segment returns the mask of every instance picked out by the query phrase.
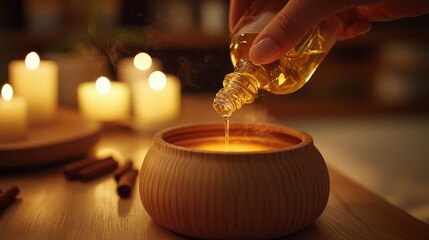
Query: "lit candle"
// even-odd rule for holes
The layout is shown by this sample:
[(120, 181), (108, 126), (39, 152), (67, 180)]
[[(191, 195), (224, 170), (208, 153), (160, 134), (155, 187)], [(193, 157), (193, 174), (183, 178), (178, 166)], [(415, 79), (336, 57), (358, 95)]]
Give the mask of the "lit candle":
[(39, 57), (35, 52), (31, 52), (26, 57), (25, 61), (11, 61), (9, 65), (9, 79), (14, 89), (17, 96), (20, 96), (26, 99), (28, 107), (28, 119), (30, 124), (45, 123), (51, 121), (55, 116), (57, 110), (58, 100), (58, 65), (53, 61), (40, 61)]
[[(133, 101), (135, 93), (136, 85), (137, 82), (143, 80), (147, 80), (150, 74), (154, 71), (161, 69), (161, 64), (158, 59), (154, 59), (148, 54), (144, 52), (140, 52), (133, 57), (125, 58), (120, 59), (117, 66), (117, 78), (119, 81), (127, 83), (130, 87), (131, 91), (130, 93), (131, 101), (131, 106), (133, 106)], [(132, 107), (132, 111), (134, 111), (134, 107)]]
[(1, 89), (0, 110), (0, 141), (9, 141), (18, 140), (24, 138), (26, 134), (27, 120), (27, 112), (26, 103), (25, 99), (19, 97), (13, 96), (13, 89), (9, 84), (5, 84)]
[(89, 82), (81, 83), (78, 87), (78, 102), (81, 113), (87, 118), (93, 120), (104, 122), (118, 121), (125, 120), (129, 117), (130, 105), (130, 95), (128, 86), (124, 83), (118, 82), (112, 82), (105, 77), (99, 77), (96, 82)]
[(147, 79), (150, 74), (154, 71), (161, 69), (161, 64), (158, 59), (153, 59), (149, 54), (142, 52), (137, 54), (134, 58), (124, 58), (119, 61), (117, 68), (118, 80), (128, 83), (132, 88), (134, 83), (134, 82), (140, 79)]
[(135, 83), (133, 99), (136, 128), (155, 128), (164, 124), (174, 119), (178, 114), (180, 110), (180, 104), (181, 88), (180, 81), (174, 76), (170, 75), (166, 75), (160, 71), (156, 71), (151, 74), (147, 80), (141, 79)]

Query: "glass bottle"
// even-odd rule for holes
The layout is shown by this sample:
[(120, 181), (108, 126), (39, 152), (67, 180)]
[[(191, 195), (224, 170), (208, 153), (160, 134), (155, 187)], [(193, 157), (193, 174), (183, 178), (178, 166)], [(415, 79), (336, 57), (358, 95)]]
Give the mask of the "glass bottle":
[(213, 107), (221, 117), (228, 118), (238, 109), (244, 104), (252, 103), (258, 95), (260, 90), (279, 95), (291, 93), (301, 88), (310, 78), (334, 44), (336, 42), (338, 33), (342, 26), (338, 18), (334, 16), (326, 19), (308, 31), (298, 43), (288, 52), (282, 57), (274, 62), (264, 65), (254, 65), (249, 58), (249, 51), (252, 44), (257, 35), (278, 12), (284, 7), (288, 0), (255, 0), (247, 11), (239, 21), (231, 35), (230, 50), (232, 62), (234, 66), (234, 72), (227, 74), (223, 82), (223, 87), (214, 98)]

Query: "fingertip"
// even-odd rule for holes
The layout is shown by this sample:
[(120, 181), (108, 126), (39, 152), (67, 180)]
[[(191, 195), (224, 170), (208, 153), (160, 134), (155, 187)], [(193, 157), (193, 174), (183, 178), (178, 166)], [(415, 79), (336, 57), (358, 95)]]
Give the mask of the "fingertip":
[(250, 58), (253, 63), (264, 64), (272, 62), (287, 53), (300, 39), (305, 33), (313, 25), (312, 21), (298, 13), (306, 12), (308, 1), (300, 1), (296, 0), (294, 1), (289, 1), (280, 12), (277, 13), (258, 35), (249, 53)]
[(249, 55), (250, 59), (254, 64), (259, 65), (266, 64), (271, 62), (277, 59), (279, 54), (281, 50), (279, 46), (276, 42), (276, 41), (271, 38), (267, 37), (257, 42), (250, 48)]

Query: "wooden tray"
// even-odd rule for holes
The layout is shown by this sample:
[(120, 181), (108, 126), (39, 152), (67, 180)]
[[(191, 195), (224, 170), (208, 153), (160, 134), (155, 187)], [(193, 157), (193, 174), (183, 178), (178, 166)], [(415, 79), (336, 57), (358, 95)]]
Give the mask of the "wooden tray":
[(100, 124), (86, 120), (75, 110), (66, 108), (60, 108), (53, 122), (45, 125), (34, 127), (29, 127), (26, 138), (19, 141), (4, 143), (0, 143), (0, 169), (26, 167), (43, 165), (65, 160), (82, 155), (89, 151), (93, 145), (97, 142), (101, 128)]

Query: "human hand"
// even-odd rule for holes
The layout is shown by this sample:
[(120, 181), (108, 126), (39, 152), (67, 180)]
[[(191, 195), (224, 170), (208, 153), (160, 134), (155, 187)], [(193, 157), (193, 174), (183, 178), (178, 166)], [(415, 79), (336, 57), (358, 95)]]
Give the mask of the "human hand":
[[(421, 15), (429, 12), (429, 1), (425, 0), (410, 0), (406, 1), (402, 0), (290, 0), (285, 6), (265, 27), (257, 36), (250, 50), (249, 55), (252, 62), (259, 65), (269, 63), (274, 61), (286, 54), (301, 38), (308, 30), (324, 19), (332, 15), (337, 14), (342, 21), (344, 28), (340, 30), (339, 39), (345, 39), (354, 37), (358, 35), (366, 33), (370, 30), (372, 21), (388, 21), (406, 17), (412, 17)], [(238, 21), (251, 4), (250, 0), (231, 0), (230, 4), (229, 21), (229, 27), (231, 32)]]

